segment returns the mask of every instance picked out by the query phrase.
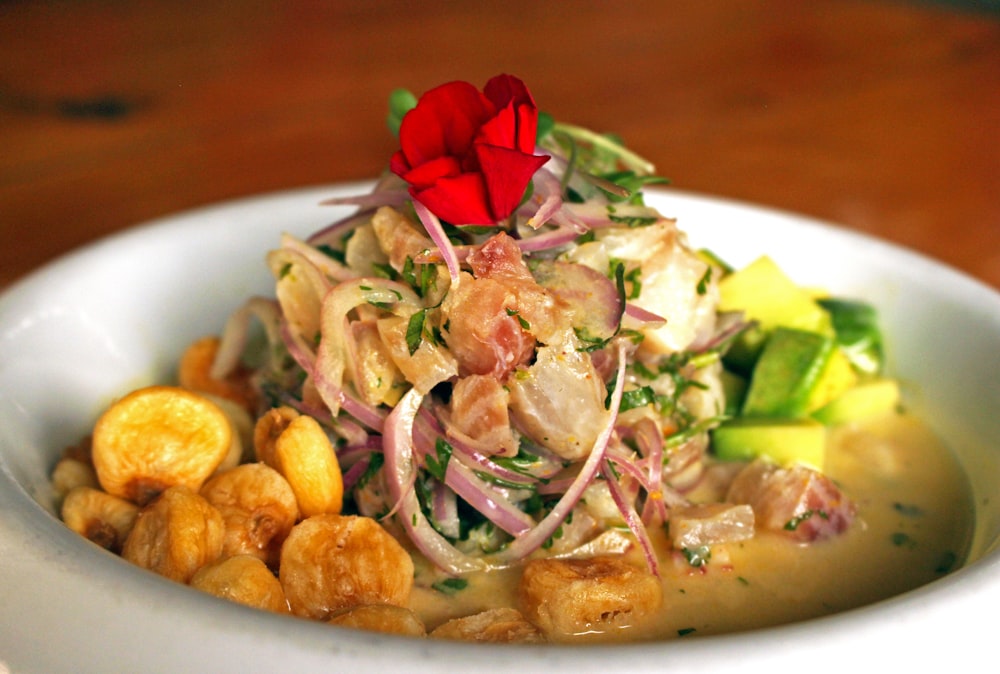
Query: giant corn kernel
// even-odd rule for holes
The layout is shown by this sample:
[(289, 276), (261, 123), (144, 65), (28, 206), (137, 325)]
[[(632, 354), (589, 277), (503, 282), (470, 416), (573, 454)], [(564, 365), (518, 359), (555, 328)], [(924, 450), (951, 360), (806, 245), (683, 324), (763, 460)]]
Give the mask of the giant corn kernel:
[(256, 420), (253, 435), (253, 441), (254, 449), (257, 460), (277, 469), (281, 469), (275, 455), (276, 450), (275, 445), (281, 434), (295, 418), (299, 416), (298, 412), (290, 407), (285, 406), (269, 409)]
[(204, 498), (181, 484), (168, 488), (141, 511), (122, 549), (122, 558), (178, 582), (187, 583), (198, 569), (221, 556), (224, 538), (224, 525), (222, 515)]
[(426, 628), (416, 613), (409, 608), (387, 604), (369, 604), (349, 608), (332, 616), (327, 622), (333, 625), (408, 636), (426, 636)]
[(497, 608), (483, 611), (479, 613), (450, 620), (437, 627), (430, 633), (431, 637), (451, 640), (498, 643), (537, 643), (544, 642), (545, 638), (539, 630), (524, 618), (520, 612), (512, 608)]
[(252, 555), (276, 567), (281, 545), (298, 519), (299, 513), (296, 497), (290, 485), (280, 473), (263, 463), (248, 463), (215, 475), (207, 481), (201, 490), (200, 494), (221, 513), (225, 526), (223, 556)]
[(178, 382), (182, 387), (198, 392), (210, 394), (231, 400), (249, 411), (255, 410), (256, 396), (250, 383), (247, 371), (242, 369), (224, 379), (216, 379), (211, 376), (211, 370), (221, 343), (220, 337), (215, 336), (206, 336), (190, 344), (180, 358), (178, 370)]
[(586, 559), (535, 559), (525, 566), (519, 588), (519, 600), (524, 616), (553, 640), (566, 640), (578, 635), (607, 633), (639, 626), (658, 611), (662, 603), (662, 589), (659, 580), (646, 570), (637, 568), (619, 557), (603, 556)]
[(120, 552), (135, 523), (139, 510), (138, 506), (126, 500), (88, 486), (78, 486), (68, 491), (61, 508), (61, 517), (67, 527), (102, 547), (116, 553)]
[(51, 483), (55, 494), (59, 497), (65, 497), (74, 487), (85, 486), (95, 488), (99, 486), (96, 474), (92, 465), (69, 457), (64, 457), (57, 462), (51, 474)]
[(329, 438), (316, 420), (309, 416), (301, 415), (292, 420), (275, 442), (275, 458), (280, 471), (290, 484), (298, 502), (300, 512), (306, 517), (319, 514), (341, 512), (343, 497), (343, 483), (339, 463)]
[(279, 577), (293, 614), (326, 621), (339, 610), (363, 604), (387, 604), (407, 606), (412, 587), (414, 568), (411, 558), (401, 545), (374, 520), (365, 517), (324, 514), (307, 518), (294, 527), (282, 547), (279, 571)]
[(232, 434), (232, 441), (225, 457), (216, 469), (216, 473), (224, 471), (234, 467), (247, 460), (252, 459), (253, 451), (253, 437), (255, 422), (250, 413), (243, 407), (229, 399), (208, 393), (201, 392), (201, 396), (216, 404), (230, 422)]
[(108, 492), (143, 505), (169, 486), (184, 485), (196, 492), (207, 477), (215, 471), (230, 449), (232, 438), (231, 424), (219, 407), (202, 396), (178, 387), (152, 386), (134, 391), (111, 405), (97, 421), (93, 434), (93, 461), (101, 486)]
[(200, 568), (191, 579), (190, 586), (218, 597), (248, 606), (279, 613), (288, 613), (287, 603), (280, 583), (268, 567), (257, 557), (245, 555), (237, 555), (210, 563)]

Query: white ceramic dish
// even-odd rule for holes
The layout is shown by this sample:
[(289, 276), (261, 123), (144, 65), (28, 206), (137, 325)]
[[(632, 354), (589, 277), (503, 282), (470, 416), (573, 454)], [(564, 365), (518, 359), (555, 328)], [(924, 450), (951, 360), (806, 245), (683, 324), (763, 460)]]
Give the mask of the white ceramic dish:
[(303, 236), (338, 217), (338, 210), (316, 206), (322, 198), (367, 190), (367, 183), (302, 190), (223, 204), (150, 223), (90, 246), (45, 267), (8, 290), (0, 299), (0, 603), (4, 618), (0, 636), (0, 672), (311, 672), (572, 671), (578, 674), (621, 668), (631, 671), (787, 671), (794, 667), (820, 671), (860, 666), (863, 671), (912, 666), (957, 668), (992, 655), (995, 633), (992, 617), (1000, 596), (1000, 458), (1000, 294), (937, 263), (884, 243), (793, 215), (674, 191), (653, 192), (647, 201), (677, 219), (696, 246), (708, 246), (738, 266), (766, 251), (799, 282), (874, 301), (888, 330), (893, 372), (908, 383), (908, 401), (952, 444), (970, 474), (979, 514), (970, 565), (907, 595), (827, 618), (742, 634), (619, 647), (557, 648), (494, 647), (407, 639), (337, 629), (247, 609), (189, 590), (127, 564), (68, 531), (54, 516), (47, 474), (63, 447), (79, 438), (111, 398), (139, 385), (167, 378), (182, 347), (195, 337), (219, 330), (227, 314), (250, 293), (271, 294), (270, 278), (262, 259), (284, 229)]

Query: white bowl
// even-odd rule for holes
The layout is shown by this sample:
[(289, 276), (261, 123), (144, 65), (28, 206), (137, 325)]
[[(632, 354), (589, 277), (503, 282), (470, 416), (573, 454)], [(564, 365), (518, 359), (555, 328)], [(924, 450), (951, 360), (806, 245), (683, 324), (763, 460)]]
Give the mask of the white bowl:
[(648, 202), (678, 220), (696, 246), (710, 247), (738, 267), (767, 252), (797, 281), (875, 302), (887, 332), (893, 374), (919, 386), (908, 402), (951, 444), (970, 476), (978, 511), (970, 563), (959, 571), (902, 596), (826, 618), (740, 634), (613, 647), (512, 647), (416, 640), (345, 630), (248, 609), (189, 590), (128, 564), (70, 532), (55, 517), (48, 474), (63, 447), (80, 439), (109, 400), (137, 386), (168, 379), (182, 347), (200, 335), (219, 331), (226, 317), (249, 293), (271, 294), (271, 278), (262, 259), (283, 230), (305, 236), (344, 212), (316, 204), (325, 197), (367, 191), (368, 183), (308, 189), (232, 202), (156, 221), (97, 243), (46, 266), (8, 290), (0, 299), (0, 602), (5, 620), (0, 635), (0, 674), (15, 672), (348, 671), (352, 672), (543, 671), (605, 672), (617, 666), (631, 671), (784, 671), (792, 667), (900, 669), (909, 665), (958, 667), (990, 656), (996, 636), (992, 616), (1000, 599), (1000, 499), (994, 498), (1000, 479), (1000, 294), (933, 261), (882, 242), (801, 217), (732, 202), (669, 191), (651, 192)]

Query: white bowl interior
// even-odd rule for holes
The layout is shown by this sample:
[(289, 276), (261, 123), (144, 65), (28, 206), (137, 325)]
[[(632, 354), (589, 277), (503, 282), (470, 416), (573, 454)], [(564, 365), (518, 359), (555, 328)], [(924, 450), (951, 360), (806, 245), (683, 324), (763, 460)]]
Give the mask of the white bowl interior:
[[(472, 666), (485, 671), (535, 670), (570, 667), (578, 671), (604, 671), (625, 653), (636, 672), (686, 665), (714, 671), (739, 657), (743, 670), (760, 671), (822, 653), (825, 661), (853, 662), (862, 648), (872, 665), (882, 657), (896, 666), (914, 656), (928, 666), (937, 655), (927, 644), (948, 639), (952, 667), (958, 652), (973, 655), (990, 641), (984, 627), (968, 624), (1000, 598), (997, 543), (1000, 538), (1000, 500), (992, 498), (1000, 482), (1000, 359), (1000, 294), (935, 262), (872, 239), (794, 215), (673, 191), (652, 192), (647, 201), (678, 221), (696, 247), (709, 247), (738, 267), (767, 252), (798, 282), (875, 302), (887, 332), (893, 372), (905, 383), (906, 399), (951, 445), (969, 474), (978, 512), (970, 562), (964, 569), (906, 595), (837, 616), (746, 634), (619, 647), (523, 649), (424, 642), (339, 630), (253, 611), (206, 597), (135, 568), (68, 532), (55, 518), (49, 473), (63, 447), (80, 439), (109, 400), (137, 386), (169, 378), (181, 349), (195, 337), (219, 331), (228, 314), (250, 294), (271, 294), (271, 281), (262, 259), (284, 230), (303, 236), (339, 217), (341, 210), (316, 205), (323, 197), (367, 191), (367, 184), (309, 189), (228, 203), (151, 223), (98, 243), (51, 264), (10, 289), (0, 299), (0, 605), (20, 617), (0, 631), (0, 670), (20, 671), (251, 671), (266, 662), (299, 672), (347, 668), (361, 672), (405, 667), (413, 672)], [(948, 615), (962, 615), (962, 630), (950, 626)], [(861, 628), (867, 637), (860, 645), (853, 640)]]

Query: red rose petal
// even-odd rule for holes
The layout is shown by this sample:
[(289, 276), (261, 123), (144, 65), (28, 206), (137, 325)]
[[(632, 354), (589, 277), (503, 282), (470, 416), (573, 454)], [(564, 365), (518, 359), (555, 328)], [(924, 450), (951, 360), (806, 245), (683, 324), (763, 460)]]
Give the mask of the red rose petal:
[(548, 160), (548, 156), (537, 156), (523, 153), (517, 150), (487, 145), (476, 145), (475, 149), (485, 181), (490, 207), (495, 221), (503, 220), (517, 208), (534, 173)]
[(404, 116), (400, 128), (401, 149), (410, 166), (416, 166), (445, 155), (462, 156), (468, 153), (474, 138), (482, 124), (495, 114), (492, 103), (471, 84), (464, 82), (451, 82), (432, 89), (420, 97), (416, 106)]
[(419, 191), (433, 186), (435, 182), (443, 178), (456, 177), (464, 172), (459, 163), (454, 157), (444, 156), (420, 165), (402, 173), (401, 177)]
[(488, 204), (486, 184), (481, 173), (466, 173), (459, 176), (438, 179), (433, 186), (420, 190), (411, 189), (411, 194), (442, 220), (455, 225), (476, 224), (492, 224), (496, 221), (489, 209)]

